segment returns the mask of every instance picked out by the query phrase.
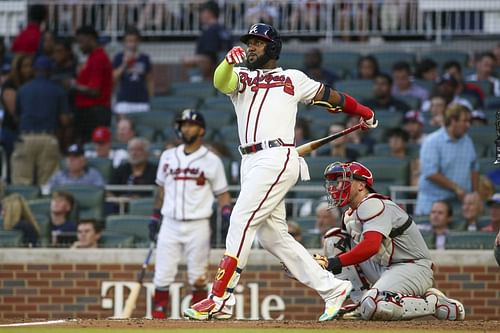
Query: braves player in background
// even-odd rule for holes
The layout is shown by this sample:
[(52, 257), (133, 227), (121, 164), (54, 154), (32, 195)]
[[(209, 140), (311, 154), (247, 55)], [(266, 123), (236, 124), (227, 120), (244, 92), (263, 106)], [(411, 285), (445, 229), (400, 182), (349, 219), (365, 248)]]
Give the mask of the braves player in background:
[[(321, 269), (303, 246), (292, 238), (287, 229), (284, 197), (297, 181), (302, 167), (308, 167), (300, 161), (294, 146), (294, 131), (298, 103), (320, 102), (329, 105), (331, 110), (341, 111), (360, 117), (367, 127), (377, 127), (373, 111), (357, 102), (351, 97), (311, 79), (300, 71), (276, 67), (282, 45), (278, 32), (270, 25), (259, 23), (253, 25), (240, 40), (247, 45), (246, 53), (241, 47), (234, 47), (216, 69), (213, 82), (217, 89), (231, 98), (236, 112), (242, 159), (241, 168), (241, 190), (231, 216), (230, 225), (226, 241), (226, 252), (221, 260), (210, 295), (207, 299), (193, 305), (184, 312), (185, 317), (197, 320), (231, 318), (235, 302), (233, 291), (246, 264), (253, 241), (256, 236), (262, 246), (284, 263), (299, 281), (316, 290), (325, 302), (325, 311), (318, 320), (324, 321), (333, 319), (352, 288), (351, 282), (336, 279), (331, 273)], [(246, 58), (245, 67), (235, 67), (236, 64), (243, 63)]]
[[(320, 264), (340, 278), (347, 278), (360, 287), (363, 274), (371, 285), (356, 298), (352, 292), (351, 299), (356, 303), (353, 308), (364, 320), (405, 320), (430, 315), (442, 320), (464, 320), (465, 314), (463, 305), (459, 301), (447, 298), (442, 292), (432, 287), (433, 283), (433, 273), (430, 253), (422, 236), (412, 218), (401, 208), (388, 198), (375, 192), (373, 188), (374, 180), (370, 170), (359, 162), (345, 163), (335, 162), (326, 167), (325, 173), (327, 194), (331, 205), (335, 207), (348, 207), (343, 217), (343, 230), (336, 228), (330, 230), (325, 236), (325, 253), (329, 258), (315, 256)], [(362, 275), (358, 274), (353, 265), (357, 265), (361, 269)]]
[[(201, 143), (205, 132), (205, 122), (203, 116), (198, 112), (188, 109), (183, 111), (181, 117), (176, 120), (176, 131), (182, 140), (183, 144), (165, 151), (161, 155), (157, 173), (156, 181), (159, 186), (155, 203), (155, 210), (150, 225), (150, 237), (154, 242), (157, 238), (157, 245), (155, 271), (153, 280), (155, 287), (154, 302), (152, 314), (153, 318), (160, 319), (166, 318), (166, 311), (169, 299), (169, 286), (174, 280), (177, 273), (177, 266), (182, 257), (186, 258), (189, 284), (192, 290), (192, 304), (207, 298), (207, 274), (210, 245), (210, 227), (209, 220), (212, 214), (212, 207), (215, 195), (221, 208), (222, 218), (228, 221), (231, 213), (231, 198), (228, 192), (227, 181), (222, 160)], [(159, 222), (162, 216), (161, 228)]]

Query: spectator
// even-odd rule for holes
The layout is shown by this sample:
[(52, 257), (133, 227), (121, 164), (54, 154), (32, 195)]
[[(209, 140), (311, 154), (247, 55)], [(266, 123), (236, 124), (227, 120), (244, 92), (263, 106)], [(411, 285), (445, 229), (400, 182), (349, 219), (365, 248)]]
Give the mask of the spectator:
[(100, 173), (95, 169), (87, 166), (87, 162), (84, 154), (84, 150), (82, 146), (75, 144), (69, 146), (66, 152), (67, 153), (66, 162), (66, 169), (59, 171), (49, 179), (49, 187), (52, 188), (55, 186), (68, 185), (85, 185), (104, 186), (105, 183)]
[(495, 55), (490, 52), (484, 52), (479, 54), (476, 61), (476, 72), (470, 75), (465, 78), (469, 81), (489, 81), (492, 86), (492, 93), (496, 96), (500, 96), (500, 80), (494, 76), (494, 67), (496, 60)]
[(109, 159), (113, 161), (112, 162), (113, 168), (118, 168), (122, 163), (128, 159), (128, 154), (126, 150), (122, 149), (112, 149), (111, 140), (111, 131), (106, 127), (101, 126), (96, 128), (95, 128), (92, 134), (92, 138), (94, 150), (85, 150), (85, 158), (96, 158), (96, 157)]
[(50, 205), (50, 222), (51, 242), (52, 246), (60, 246), (69, 244), (74, 241), (76, 229), (76, 224), (70, 217), (75, 205), (74, 197), (68, 192), (57, 191), (52, 193)]
[(316, 217), (315, 228), (309, 232), (314, 234), (318, 234), (320, 236), (321, 248), (323, 245), (323, 237), (325, 233), (329, 230), (334, 227), (341, 227), (340, 213), (338, 208), (329, 206), (328, 202), (322, 201), (317, 207), (315, 211)]
[(246, 3), (247, 7), (245, 13), (245, 22), (248, 26), (256, 22), (260, 22), (273, 25), (277, 21), (279, 17), (279, 10), (271, 1), (267, 0), (251, 0)]
[(358, 79), (369, 80), (374, 80), (376, 77), (380, 72), (378, 63), (375, 57), (371, 55), (361, 56), (360, 58), (357, 65), (357, 77)]
[[(327, 147), (329, 147), (329, 151), (326, 152), (326, 154), (322, 153), (321, 155), (334, 156), (337, 158), (344, 159), (348, 161), (353, 161), (358, 159), (359, 154), (356, 150), (346, 146), (347, 141), (345, 135), (335, 140), (331, 141)], [(345, 130), (345, 126), (340, 123), (332, 123), (329, 128), (329, 135), (340, 132), (340, 131)]]
[(6, 50), (7, 51), (5, 46), (3, 37), (0, 37), (0, 86), (2, 85), (7, 77), (8, 74), (11, 70), (12, 58), (7, 54)]
[(24, 54), (35, 55), (38, 49), (40, 44), (40, 40), (42, 36), (41, 25), (45, 21), (47, 13), (46, 6), (37, 4), (29, 6), (28, 11), (28, 23), (24, 30), (14, 39), (11, 50), (14, 53)]
[(411, 73), (410, 64), (404, 61), (394, 63), (392, 70), (392, 75), (394, 83), (392, 87), (392, 93), (395, 97), (402, 96), (413, 96), (419, 98), (423, 102), (428, 99), (428, 94), (427, 90), (417, 85), (411, 81)]
[[(373, 138), (371, 138), (368, 131), (354, 131), (345, 136), (346, 138), (346, 143), (361, 144), (365, 144), (368, 148), (367, 154), (371, 154), (373, 152), (373, 148), (376, 142)], [(348, 117), (345, 127), (349, 128), (359, 123), (359, 119), (356, 117)]]
[(116, 137), (116, 141), (121, 144), (128, 144), (129, 141), (136, 136), (135, 126), (131, 120), (127, 118), (121, 118), (117, 123)]
[(302, 243), (303, 239), (301, 229), (298, 223), (294, 221), (291, 220), (287, 222), (288, 229), (288, 233), (297, 241), (300, 243)]
[(140, 34), (136, 28), (129, 27), (125, 32), (124, 41), (124, 51), (115, 55), (113, 62), (113, 80), (118, 89), (115, 106), (114, 107), (114, 112), (120, 115), (124, 114), (149, 111), (150, 107), (149, 103), (149, 99), (154, 96), (154, 82), (152, 70), (152, 66), (149, 55), (139, 52)]
[[(458, 95), (458, 81), (454, 77), (449, 74), (444, 74), (438, 81), (436, 87), (434, 88), (433, 95), (440, 95), (445, 97), (445, 99), (450, 101), (452, 101), (448, 103), (460, 104), (466, 107), (472, 111), (473, 107), (470, 101)], [(421, 111), (427, 112), (430, 108), (431, 100), (427, 100), (422, 104)]]
[[(19, 55), (14, 58), (11, 72), (9, 74), (6, 81), (2, 85), (0, 94), (2, 108), (3, 106), (4, 113), (2, 121), (1, 140), (3, 148), (6, 154), (7, 161), (9, 161), (14, 148), (14, 144), (17, 139), (18, 133), (18, 120), (16, 116), (16, 100), (17, 92), (21, 85), (22, 85), (31, 79), (33, 75), (32, 62), (32, 57), (25, 55)], [(10, 181), (10, 165), (8, 162), (8, 172), (7, 181)]]
[(334, 84), (339, 78), (336, 74), (331, 72), (322, 66), (322, 53), (320, 49), (316, 48), (312, 48), (307, 51), (304, 56), (304, 67), (303, 72), (307, 74), (310, 77), (329, 86), (333, 86)]
[(374, 81), (374, 86), (373, 91), (374, 97), (363, 101), (363, 104), (373, 109), (382, 109), (394, 112), (398, 111), (405, 112), (410, 110), (410, 107), (403, 101), (397, 98), (393, 97), (391, 93), (392, 79), (389, 75), (385, 74), (377, 74)]
[(78, 223), (77, 228), (77, 241), (72, 244), (71, 249), (79, 249), (98, 248), (98, 242), (101, 237), (101, 228), (99, 223), (95, 220), (83, 220)]
[(500, 67), (500, 43), (497, 43), (495, 47), (493, 48), (492, 53), (494, 54), (495, 58), (495, 67)]
[(100, 47), (97, 41), (98, 36), (96, 30), (90, 26), (83, 26), (78, 29), (76, 33), (79, 46), (81, 51), (88, 56), (87, 60), (78, 74), (76, 81), (73, 81), (72, 88), (76, 92), (75, 105), (76, 103), (75, 120), (77, 140), (82, 144), (91, 141), (91, 134), (95, 127), (102, 126), (110, 126), (111, 120), (111, 96), (113, 83), (112, 68), (110, 60), (102, 47)]
[(481, 231), (485, 231), (498, 233), (500, 230), (500, 193), (495, 193), (487, 202), (490, 212), (491, 223), (483, 228), (482, 227)]
[(188, 67), (197, 66), (200, 77), (192, 78), (193, 82), (201, 80), (208, 81), (212, 81), (214, 72), (218, 59), (219, 52), (224, 52), (228, 50), (232, 47), (232, 38), (230, 32), (222, 25), (218, 23), (219, 13), (220, 9), (216, 1), (207, 1), (200, 7), (200, 18), (202, 30), (201, 36), (197, 39), (195, 55), (184, 59), (184, 65)]
[(435, 249), (440, 250), (444, 250), (446, 245), (446, 239), (452, 219), (453, 214), (451, 205), (444, 201), (435, 201), (432, 205), (430, 216), (430, 222), (434, 236)]
[(409, 140), (409, 136), (407, 132), (400, 128), (393, 128), (387, 134), (390, 151), (390, 156), (401, 158), (403, 159), (408, 157), (407, 145)]
[(488, 120), (484, 112), (480, 110), (473, 110), (471, 114), (471, 125), (474, 126), (484, 126), (488, 125)]
[(3, 229), (7, 231), (13, 230), (22, 232), (22, 243), (29, 247), (36, 246), (41, 233), (41, 229), (29, 206), (24, 197), (17, 193), (13, 193), (2, 199), (2, 209), (1, 213), (3, 221)]
[(436, 62), (431, 59), (427, 58), (421, 61), (417, 66), (415, 76), (419, 79), (432, 82), (436, 82), (438, 78), (438, 66)]
[[(110, 184), (131, 185), (152, 185), (156, 184), (156, 176), (157, 166), (154, 164), (148, 161), (149, 153), (149, 144), (148, 140), (141, 138), (132, 138), (128, 144), (128, 156), (129, 154), (128, 162), (121, 165), (113, 172)], [(132, 192), (132, 191), (127, 194), (133, 196), (139, 196), (142, 194), (150, 195), (146, 192)]]
[(424, 121), (422, 114), (418, 111), (408, 111), (405, 115), (403, 122), (403, 129), (408, 133), (409, 137), (408, 143), (412, 144), (416, 144), (421, 145), (425, 136), (423, 129)]
[(479, 218), (482, 214), (484, 209), (484, 205), (479, 194), (475, 192), (465, 194), (462, 206), (462, 217), (466, 223), (466, 227), (468, 231), (477, 231), (478, 229), (477, 223)]
[(12, 184), (30, 185), (35, 184), (41, 186), (47, 184), (48, 180), (58, 170), (60, 157), (58, 140), (56, 134), (59, 128), (67, 126), (70, 120), (67, 96), (65, 90), (48, 78), (52, 64), (49, 58), (41, 56), (36, 59), (34, 66), (35, 78), (24, 85), (18, 90), (16, 98), (16, 117), (19, 121), (20, 135), (13, 154), (11, 163), (12, 167)]
[(308, 121), (304, 118), (300, 117), (298, 117), (295, 126), (295, 144), (298, 146), (305, 143), (307, 141), (311, 139), (310, 129)]
[(435, 127), (439, 127), (444, 126), (444, 119), (445, 111), (449, 104), (449, 100), (443, 95), (436, 94), (431, 97), (430, 102), (430, 110), (429, 108), (430, 114), (429, 125)]
[(416, 208), (416, 215), (429, 215), (432, 203), (439, 200), (457, 200), (462, 201), (466, 193), (478, 191), (479, 178), (477, 158), (473, 142), (466, 133), (470, 125), (470, 110), (458, 104), (452, 104), (446, 109), (445, 118), (445, 126), (430, 134), (423, 143), (420, 151), (421, 171)]
[(476, 106), (483, 106), (483, 102), (485, 97), (485, 94), (480, 87), (476, 84), (469, 82), (465, 82), (463, 75), (461, 66), (459, 62), (455, 61), (448, 61), (443, 65), (443, 69), (445, 73), (451, 75), (457, 81), (458, 85), (456, 89), (456, 94), (462, 97), (476, 101)]
[(55, 44), (57, 37), (55, 33), (51, 31), (45, 31), (42, 35), (41, 41), (36, 57), (44, 56), (50, 58), (48, 59), (52, 59), (53, 53), (55, 48)]

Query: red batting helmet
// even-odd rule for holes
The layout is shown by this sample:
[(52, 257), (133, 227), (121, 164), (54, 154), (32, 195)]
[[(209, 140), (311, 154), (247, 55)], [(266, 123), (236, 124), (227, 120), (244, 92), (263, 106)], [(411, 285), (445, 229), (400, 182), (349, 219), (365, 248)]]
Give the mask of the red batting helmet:
[(333, 206), (340, 207), (344, 207), (347, 203), (351, 189), (352, 180), (357, 180), (365, 182), (369, 191), (370, 192), (374, 193), (373, 184), (373, 176), (370, 170), (359, 162), (344, 163), (338, 162), (334, 162), (327, 166), (324, 172), (324, 176), (326, 180), (326, 184), (325, 184), (329, 202)]

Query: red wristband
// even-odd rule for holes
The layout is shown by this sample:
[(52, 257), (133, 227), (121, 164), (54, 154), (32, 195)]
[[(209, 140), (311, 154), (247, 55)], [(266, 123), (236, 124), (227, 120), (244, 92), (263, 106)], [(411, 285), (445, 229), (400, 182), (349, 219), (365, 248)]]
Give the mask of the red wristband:
[(364, 119), (368, 119), (372, 117), (373, 113), (371, 109), (363, 105), (358, 103), (354, 98), (345, 93), (341, 93), (344, 95), (345, 99), (343, 108), (343, 112), (347, 113), (347, 114), (360, 116)]

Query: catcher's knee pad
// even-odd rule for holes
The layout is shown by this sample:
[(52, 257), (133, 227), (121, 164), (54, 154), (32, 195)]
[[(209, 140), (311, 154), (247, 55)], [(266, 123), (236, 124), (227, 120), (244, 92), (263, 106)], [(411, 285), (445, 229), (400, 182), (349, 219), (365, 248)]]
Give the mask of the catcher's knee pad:
[(370, 320), (407, 320), (433, 314), (435, 311), (435, 299), (427, 299), (419, 296), (409, 295), (403, 295), (399, 293), (384, 291), (379, 291), (376, 289), (370, 289), (365, 295), (360, 306), (363, 319)]

